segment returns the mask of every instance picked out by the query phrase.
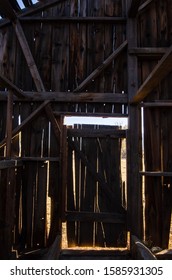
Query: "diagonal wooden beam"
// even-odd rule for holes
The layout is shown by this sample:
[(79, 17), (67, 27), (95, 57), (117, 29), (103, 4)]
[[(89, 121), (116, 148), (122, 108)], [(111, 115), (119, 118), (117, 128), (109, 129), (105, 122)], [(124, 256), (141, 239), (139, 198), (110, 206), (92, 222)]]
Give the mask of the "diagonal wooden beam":
[(137, 13), (138, 13), (138, 9), (140, 5), (141, 0), (132, 0), (128, 13), (128, 16), (132, 18), (136, 17)]
[[(45, 107), (46, 106), (48, 105), (50, 101), (49, 100), (44, 102), (35, 110), (29, 115), (31, 116), (29, 116), (18, 126), (12, 131), (12, 136), (13, 138), (23, 129), (33, 121), (40, 113)], [(6, 138), (4, 139), (0, 142), (0, 148), (4, 146), (5, 144), (6, 146), (6, 141), (7, 139)]]
[(31, 74), (38, 92), (46, 91), (45, 90), (45, 89), (42, 81), (40, 75), (33, 57), (29, 47), (28, 43), (21, 25), (19, 21), (20, 20), (16, 20), (13, 24), (17, 37), (21, 47), (27, 63)]
[(24, 98), (26, 97), (23, 92), (22, 90), (21, 90), (8, 79), (3, 75), (0, 73), (0, 85), (1, 85), (6, 88), (8, 88), (8, 89), (13, 91), (16, 96), (20, 98)]
[(82, 91), (89, 83), (103, 72), (115, 58), (124, 50), (127, 45), (127, 41), (124, 41), (108, 58), (97, 68), (78, 86), (74, 91), (75, 93), (78, 92)]
[(141, 12), (150, 5), (153, 1), (154, 0), (148, 0), (146, 1), (142, 4), (139, 6), (138, 12), (140, 13)]
[(159, 62), (152, 71), (147, 78), (143, 83), (138, 90), (136, 94), (130, 102), (134, 104), (135, 103), (141, 102), (153, 89), (155, 89), (162, 80), (164, 78), (168, 75), (171, 70), (172, 72), (172, 45), (171, 45)]
[(73, 142), (69, 136), (68, 141), (69, 145), (71, 149), (76, 151), (76, 155), (80, 158), (83, 163), (87, 168), (91, 175), (93, 176), (94, 180), (98, 182), (100, 187), (101, 187), (104, 192), (104, 193), (110, 201), (113, 201), (114, 197), (114, 193), (111, 190), (110, 186), (105, 182), (103, 176), (102, 178), (101, 174), (97, 173), (96, 172), (92, 165), (88, 160), (84, 153), (80, 150), (78, 143), (77, 143), (75, 139)]
[(45, 89), (38, 70), (35, 62), (31, 52), (27, 41), (21, 25), (12, 7), (10, 2), (7, 0), (6, 1), (2, 1), (4, 2), (0, 4), (0, 9), (1, 7), (3, 12), (4, 11), (9, 19), (12, 20), (12, 23), (17, 37), (21, 47), (27, 63), (31, 74), (38, 92), (45, 91)]
[(48, 118), (51, 123), (52, 127), (53, 130), (57, 140), (59, 141), (60, 137), (61, 130), (59, 125), (54, 115), (51, 107), (49, 103), (48, 105), (45, 106), (45, 111)]

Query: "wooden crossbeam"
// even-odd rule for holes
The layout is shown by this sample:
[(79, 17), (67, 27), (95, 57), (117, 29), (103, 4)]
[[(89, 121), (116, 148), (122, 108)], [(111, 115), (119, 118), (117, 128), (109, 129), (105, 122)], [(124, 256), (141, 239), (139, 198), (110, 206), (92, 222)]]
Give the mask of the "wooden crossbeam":
[(129, 54), (130, 54), (143, 57), (148, 56), (148, 57), (151, 56), (161, 56), (165, 54), (168, 49), (169, 48), (155, 48), (152, 47), (148, 48), (133, 48), (128, 50)]
[(140, 2), (142, 1), (138, 0), (132, 0), (128, 13), (128, 16), (132, 18), (136, 17), (137, 13), (138, 13), (138, 9), (140, 5)]
[(16, 168), (22, 166), (23, 164), (22, 160), (3, 160), (1, 161), (0, 162), (0, 170), (3, 169), (12, 168)]
[(89, 128), (80, 129), (76, 128), (78, 129), (71, 128), (73, 129), (68, 129), (68, 136), (75, 137), (80, 137), (85, 138), (83, 137), (90, 138), (106, 138), (108, 136), (114, 138), (126, 138), (126, 130), (124, 130), (120, 129), (116, 130), (112, 127), (112, 129), (95, 129), (93, 132), (93, 129)]
[(127, 44), (127, 40), (123, 42), (109, 57), (97, 68), (78, 86), (74, 91), (75, 92), (79, 92), (83, 90), (89, 83), (103, 72), (115, 58), (126, 48)]
[(171, 109), (172, 105), (172, 100), (163, 100), (159, 101), (160, 100), (153, 102), (149, 102), (143, 103), (143, 101), (140, 105), (140, 107), (147, 108), (153, 107), (156, 108), (165, 108), (163, 107)]
[(89, 212), (81, 211), (83, 212), (73, 211), (67, 211), (65, 216), (67, 221), (82, 221), (86, 222), (87, 221), (91, 222), (116, 223), (120, 223), (124, 224), (126, 221), (126, 215), (124, 214), (111, 213), (107, 213), (101, 212), (102, 213)]
[(141, 176), (154, 177), (172, 177), (172, 172), (157, 171), (141, 171), (140, 174)]
[(13, 84), (10, 80), (0, 73), (0, 84), (4, 87), (8, 89), (13, 91), (14, 94), (18, 97), (23, 99), (24, 97), (25, 99), (25, 96), (22, 90), (20, 90), (17, 86)]
[(150, 94), (152, 90), (156, 88), (161, 81), (172, 71), (172, 45), (171, 45), (159, 62), (152, 71), (147, 78), (140, 87), (137, 92), (133, 99), (131, 100), (131, 104), (134, 104), (143, 101), (144, 98), (148, 96), (148, 94)]
[(76, 23), (80, 22), (85, 23), (89, 22), (110, 23), (120, 23), (118, 24), (124, 23), (127, 21), (126, 17), (64, 17), (66, 16), (60, 17), (53, 16), (49, 17), (34, 16), (32, 17), (27, 16), (25, 17), (20, 18), (20, 22), (44, 22), (52, 23), (56, 22), (64, 24), (65, 23)]
[[(74, 102), (80, 103), (84, 102), (89, 103), (96, 103), (94, 102), (101, 103), (110, 103), (127, 104), (128, 100), (128, 98), (127, 94), (115, 93), (103, 93), (95, 92), (97, 93), (89, 92), (85, 92), (76, 94), (72, 92), (48, 92), (48, 91), (40, 93), (36, 92), (26, 92), (25, 90), (24, 95), (24, 96), (28, 99), (23, 101), (29, 101), (27, 102), (34, 101), (44, 101), (48, 99), (49, 100), (56, 102)], [(8, 92), (1, 91), (0, 94), (0, 101), (7, 100), (7, 94)], [(14, 101), (22, 101), (22, 99), (20, 98), (14, 97)]]

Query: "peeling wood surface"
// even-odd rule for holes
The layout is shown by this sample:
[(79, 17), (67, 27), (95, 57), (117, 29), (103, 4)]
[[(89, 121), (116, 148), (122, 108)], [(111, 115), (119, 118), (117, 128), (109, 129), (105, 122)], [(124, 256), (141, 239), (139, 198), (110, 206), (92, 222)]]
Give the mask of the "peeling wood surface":
[[(5, 253), (0, 252), (0, 257), (11, 258), (12, 246), (20, 252), (53, 245), (57, 236), (61, 236), (61, 221), (67, 221), (68, 245), (125, 246), (127, 229), (142, 237), (143, 220), (141, 176), (145, 176), (145, 193), (146, 209), (145, 213), (146, 239), (164, 248), (168, 247), (171, 212), (171, 145), (172, 137), (170, 128), (172, 120), (170, 108), (172, 98), (171, 93), (172, 83), (171, 71), (172, 19), (172, 2), (168, 0), (128, 1), (113, 0), (62, 1), (46, 0), (34, 5), (29, 1), (24, 1), (28, 9), (21, 11), (15, 1), (8, 0), (0, 5), (3, 18), (0, 22), (0, 157), (0, 218), (4, 226), (0, 235), (0, 245), (4, 243)], [(129, 128), (127, 132), (110, 128), (85, 128), (78, 125), (67, 131), (63, 126), (64, 115), (82, 116), (129, 117)], [(127, 138), (128, 146), (127, 154), (128, 162), (128, 192), (127, 225), (125, 218), (126, 213), (122, 206), (122, 188), (120, 164), (121, 142), (123, 138)], [(139, 103), (143, 98), (144, 122), (144, 140), (145, 172), (141, 168), (141, 132), (140, 106), (128, 104), (128, 99)], [(49, 220), (49, 234), (46, 225), (47, 198), (51, 201)], [(13, 100), (7, 102), (9, 91), (13, 91)], [(130, 18), (127, 12), (129, 7), (134, 7), (130, 11)], [(11, 161), (4, 155), (11, 156)], [(6, 126), (6, 115), (9, 119)], [(7, 9), (10, 2), (12, 7)]]

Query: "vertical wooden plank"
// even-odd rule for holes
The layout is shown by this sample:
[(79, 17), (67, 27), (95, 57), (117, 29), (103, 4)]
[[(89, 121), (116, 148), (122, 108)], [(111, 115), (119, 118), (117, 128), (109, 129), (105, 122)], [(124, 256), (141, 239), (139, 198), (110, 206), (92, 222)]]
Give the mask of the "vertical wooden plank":
[[(96, 23), (92, 23), (92, 26), (91, 23), (88, 27), (88, 33), (87, 48), (88, 52), (87, 59), (87, 75), (88, 75), (97, 67), (104, 61), (104, 51), (105, 35), (104, 24)], [(104, 8), (105, 2), (106, 1), (103, 0), (99, 1), (88, 1), (88, 9), (87, 7), (88, 12), (88, 16), (94, 16), (94, 17), (98, 16), (103, 17), (104, 15)], [(88, 88), (89, 91), (98, 92), (104, 92), (104, 78), (105, 77), (101, 76), (92, 81)]]
[[(19, 102), (15, 102), (15, 104), (13, 101), (13, 119), (12, 123), (13, 129), (17, 127), (19, 125), (20, 113), (20, 106)], [(19, 156), (20, 150), (20, 138), (19, 134), (13, 139), (12, 140), (12, 157)]]
[[(139, 173), (141, 167), (140, 148), (141, 147), (140, 136), (141, 125), (139, 108), (136, 106), (129, 106), (129, 128), (127, 138), (127, 170), (128, 184), (127, 197), (128, 223), (128, 228), (130, 231), (130, 233), (135, 235), (142, 239), (143, 229), (143, 225), (142, 218), (143, 220), (142, 207), (142, 196), (141, 179)], [(128, 93), (129, 99), (134, 96), (138, 87), (138, 64), (137, 58), (130, 55), (128, 55)], [(137, 47), (137, 20), (135, 19), (128, 18), (127, 27), (128, 49), (135, 47)], [(131, 1), (127, 1), (127, 11), (130, 6)]]
[[(156, 1), (152, 1), (149, 5), (149, 8), (147, 9), (140, 15), (139, 20), (139, 25), (140, 33), (139, 31), (138, 36), (139, 48), (140, 46), (145, 47), (149, 47), (154, 46), (154, 47), (158, 46), (157, 43), (157, 39), (158, 33), (157, 35), (158, 30), (157, 27), (157, 23), (159, 20), (157, 17), (156, 8)], [(157, 4), (158, 6), (159, 4), (159, 3)]]
[[(7, 103), (5, 102), (0, 102), (0, 138), (2, 141), (5, 137), (6, 129), (6, 124), (4, 120), (6, 119), (7, 109)], [(2, 156), (3, 158), (4, 154), (4, 146), (2, 147), (0, 147), (0, 156)]]
[[(145, 230), (146, 240), (153, 243), (154, 245), (161, 246), (162, 242), (162, 187), (161, 178), (154, 178), (146, 177), (145, 180)], [(158, 109), (146, 109), (144, 114), (145, 116), (145, 127), (144, 131), (145, 143), (145, 170), (161, 170), (161, 146), (160, 123), (160, 118)], [(156, 146), (155, 144), (156, 141)]]
[(6, 196), (7, 190), (6, 186), (7, 182), (7, 170), (3, 169), (5, 170), (0, 170), (0, 181), (1, 185), (0, 190), (0, 218), (1, 224), (0, 233), (0, 243), (2, 250), (0, 250), (0, 259), (8, 259), (10, 254), (10, 252), (9, 243), (8, 245), (5, 238), (6, 234), (7, 229), (9, 232), (9, 225), (6, 220)]
[(2, 236), (0, 240), (4, 243), (1, 244), (2, 252), (1, 254), (2, 258), (7, 260), (11, 258), (12, 253), (12, 249), (14, 238), (14, 228), (15, 208), (15, 191), (16, 187), (15, 182), (15, 170), (13, 169), (7, 169), (2, 171), (1, 170), (1, 175), (3, 175), (3, 181), (1, 177), (1, 179), (2, 197), (4, 201), (2, 201), (2, 205), (4, 205), (3, 212), (2, 210), (3, 216), (1, 221), (4, 224), (1, 232)]
[[(21, 47), (18, 41), (16, 43), (16, 49), (15, 68), (15, 84), (21, 89), (30, 91), (35, 90), (35, 87), (34, 87), (32, 78), (23, 53), (21, 49)], [(32, 50), (32, 46), (31, 42), (33, 42), (33, 38), (34, 38), (32, 25), (30, 26), (28, 26), (27, 31), (25, 26), (23, 26), (24, 32), (26, 35), (27, 40), (31, 50)], [(22, 69), (22, 71), (19, 70)]]
[[(44, 143), (45, 145), (47, 144), (45, 140), (45, 134), (43, 134), (47, 131), (48, 127), (48, 122), (44, 112), (43, 114), (42, 112), (31, 124), (31, 134), (30, 151), (30, 156), (35, 156), (42, 157), (44, 154), (45, 149), (44, 148)], [(37, 104), (35, 107), (36, 110), (37, 106)]]
[[(49, 162), (49, 176), (48, 195), (51, 200), (51, 213), (50, 226), (50, 230), (48, 239), (48, 243), (49, 245), (53, 243), (57, 235), (57, 234), (61, 234), (61, 208), (60, 210), (61, 204), (61, 187), (62, 189), (61, 174), (62, 170), (61, 163), (61, 151), (62, 153), (61, 146), (61, 136), (59, 132), (59, 137), (58, 139), (54, 132), (51, 125), (50, 127), (50, 145), (49, 150), (50, 148), (49, 155), (52, 157), (58, 157), (60, 158), (60, 162)], [(61, 127), (60, 120), (57, 119), (60, 129)]]
[[(158, 46), (165, 47), (169, 46), (168, 36), (169, 32), (168, 30), (169, 26), (168, 23), (169, 17), (168, 19), (168, 14), (167, 12), (170, 7), (170, 4), (167, 2), (169, 1), (165, 1), (159, 0), (156, 4), (156, 9), (157, 23), (158, 27), (157, 38), (155, 38), (157, 41)], [(168, 3), (169, 5), (168, 7)]]
[(172, 15), (171, 17), (172, 13), (172, 2), (169, 0), (167, 0), (167, 8), (168, 6), (167, 12), (168, 26), (168, 44), (171, 45), (172, 43)]
[(11, 157), (11, 150), (12, 134), (12, 124), (13, 108), (13, 92), (11, 91), (9, 91), (8, 96), (7, 110), (6, 125), (6, 138), (7, 136), (6, 145), (6, 157), (9, 158)]
[(35, 194), (34, 201), (34, 217), (33, 236), (33, 246), (36, 247), (44, 247), (46, 244), (46, 204), (47, 184), (47, 163), (43, 162), (44, 163), (37, 163), (37, 178)]
[[(95, 208), (95, 201), (96, 183), (94, 179), (87, 168), (86, 169), (84, 176), (85, 174), (85, 181), (81, 189), (80, 208), (81, 214), (82, 212), (83, 211), (90, 212), (94, 212)], [(83, 138), (82, 141), (82, 151), (87, 159), (91, 164), (96, 174), (97, 170), (97, 152), (96, 141), (95, 139)], [(82, 246), (93, 246), (94, 242), (94, 223), (92, 222), (80, 222), (80, 234), (79, 245)], [(90, 126), (84, 125), (83, 124), (83, 129), (86, 128), (90, 128)], [(91, 129), (94, 129), (93, 125)], [(84, 233), (87, 232), (87, 234)]]
[[(78, 33), (79, 27), (77, 23), (71, 23), (69, 27), (69, 31), (70, 41), (69, 39), (70, 44), (70, 48), (69, 57), (70, 61), (69, 68), (69, 72), (70, 90), (72, 91), (77, 87), (78, 83), (78, 72), (77, 74), (78, 61), (77, 57), (78, 51), (78, 42), (79, 44), (78, 38), (79, 40)], [(70, 11), (70, 15), (71, 17), (78, 16), (78, 1), (76, 0), (72, 0), (71, 2)]]
[[(68, 171), (67, 176), (68, 174), (67, 181), (67, 210), (70, 211), (75, 211), (74, 194), (73, 175), (74, 177), (73, 170), (73, 152), (71, 148), (69, 146), (68, 151)], [(71, 247), (77, 244), (76, 237), (75, 222), (67, 222), (67, 236), (68, 246)]]
[[(169, 128), (171, 124), (172, 120), (172, 116), (171, 111), (170, 109), (163, 108), (165, 109), (161, 109), (160, 113), (161, 131), (161, 158), (162, 170), (166, 171), (170, 171), (172, 166), (171, 155), (172, 157), (172, 150), (171, 146), (172, 136), (171, 130)], [(172, 182), (170, 177), (166, 177), (162, 178), (162, 224), (163, 222), (162, 229), (162, 248), (168, 248), (170, 235), (171, 214), (172, 208), (172, 188), (171, 186)], [(161, 94), (160, 98), (165, 100), (167, 99), (171, 99), (172, 94), (170, 90), (170, 89), (172, 85), (172, 77), (171, 72), (164, 80), (161, 84)]]
[[(51, 74), (52, 54), (52, 30), (54, 26), (54, 25), (47, 23), (37, 23), (34, 28), (33, 24), (32, 26), (32, 30), (34, 30), (35, 34), (35, 42), (34, 46), (33, 53), (37, 67), (38, 67), (40, 74), (41, 77), (44, 82), (45, 89), (48, 90), (52, 90), (51, 85)], [(51, 17), (53, 12), (53, 9), (46, 9), (48, 10), (42, 12), (40, 15), (42, 17)]]
[(48, 238), (48, 245), (51, 245), (54, 241), (57, 235), (57, 234), (61, 233), (61, 229), (59, 223), (59, 214), (60, 216), (59, 202), (60, 180), (59, 182), (60, 174), (59, 175), (60, 171), (59, 163), (54, 162), (50, 162), (49, 165), (49, 194), (48, 194), (51, 199), (51, 213), (50, 226), (50, 230)]
[[(26, 157), (30, 156), (30, 152), (31, 136), (31, 125), (28, 125), (27, 127), (22, 130), (21, 135), (21, 155), (22, 157)], [(22, 103), (22, 106), (21, 104), (20, 109), (21, 123), (31, 114), (32, 110), (33, 103)]]
[[(67, 92), (69, 88), (68, 80), (69, 54), (69, 29), (68, 24), (59, 24), (57, 23), (53, 25), (52, 36), (52, 68), (51, 87), (52, 91), (65, 91)], [(53, 16), (69, 16), (69, 7), (66, 1), (61, 2), (57, 7), (53, 8)]]
[(16, 186), (15, 203), (15, 220), (14, 237), (14, 249), (18, 250), (19, 253), (21, 249), (21, 241), (22, 223), (22, 177), (23, 167), (18, 167), (16, 171)]
[[(121, 149), (121, 139), (112, 139), (109, 137), (105, 137), (107, 138), (98, 139), (98, 145), (99, 149), (98, 158), (99, 173), (103, 176), (104, 180), (108, 185), (109, 190), (115, 196), (110, 200), (105, 199), (105, 196), (103, 192), (99, 186), (98, 196), (99, 211), (109, 213), (117, 213), (124, 214), (125, 211), (122, 207), (122, 203), (121, 184), (122, 186), (121, 177), (121, 165), (120, 161)], [(97, 230), (97, 234), (96, 238), (99, 245), (100, 238), (99, 236), (102, 229), (103, 232), (104, 239), (101, 246), (114, 247), (126, 246), (126, 226), (121, 224), (114, 224), (102, 223)], [(118, 129), (117, 127), (112, 129)]]
[(29, 248), (27, 249), (33, 248), (33, 238), (34, 210), (34, 201), (36, 189), (36, 181), (37, 167), (37, 163), (33, 162), (31, 165), (29, 161), (29, 163), (25, 163), (25, 165), (22, 176), (22, 237), (21, 235), (22, 243), (22, 247), (25, 248)]

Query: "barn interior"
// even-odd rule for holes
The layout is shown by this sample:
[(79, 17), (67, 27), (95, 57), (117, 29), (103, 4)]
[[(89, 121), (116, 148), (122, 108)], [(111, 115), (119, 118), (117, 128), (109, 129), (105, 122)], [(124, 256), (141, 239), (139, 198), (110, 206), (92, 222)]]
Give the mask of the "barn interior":
[[(172, 228), (171, 224), (172, 204), (172, 133), (170, 129), (172, 121), (172, 1), (167, 0), (28, 0), (0, 0), (0, 180), (0, 259), (118, 259), (172, 259)], [(77, 120), (72, 124), (65, 123), (66, 117), (85, 117), (106, 119), (107, 125), (86, 123)], [(115, 121), (113, 126), (110, 122), (111, 117)], [(123, 119), (127, 120), (127, 125), (122, 124)]]

